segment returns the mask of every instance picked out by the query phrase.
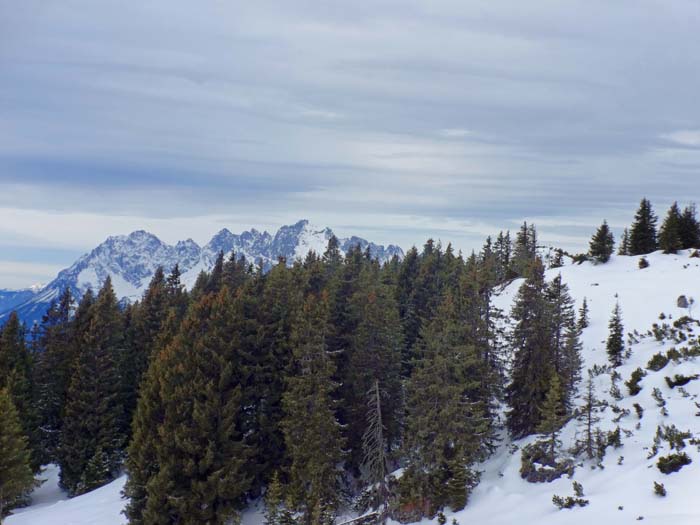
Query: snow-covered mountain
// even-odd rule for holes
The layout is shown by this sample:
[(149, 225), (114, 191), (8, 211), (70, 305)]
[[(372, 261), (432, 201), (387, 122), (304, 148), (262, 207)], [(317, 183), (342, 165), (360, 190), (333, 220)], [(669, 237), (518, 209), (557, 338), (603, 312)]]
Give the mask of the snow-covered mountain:
[[(167, 271), (178, 263), (182, 274), (182, 280), (187, 287), (191, 287), (202, 270), (210, 271), (220, 250), (227, 255), (232, 251), (252, 262), (261, 262), (265, 269), (269, 269), (282, 256), (291, 264), (295, 259), (305, 257), (310, 250), (322, 254), (333, 234), (332, 229), (315, 227), (307, 220), (301, 220), (295, 224), (281, 227), (274, 235), (254, 229), (235, 235), (227, 229), (221, 229), (203, 248), (190, 239), (171, 245), (164, 243), (153, 234), (140, 230), (125, 236), (111, 236), (90, 252), (82, 256), (71, 266), (61, 271), (55, 279), (40, 289), (30, 289), (18, 291), (0, 290), (0, 322), (13, 310), (17, 311), (21, 319), (29, 324), (40, 320), (52, 300), (58, 297), (65, 288), (70, 288), (77, 298), (89, 288), (98, 289), (107, 277), (111, 277), (116, 294), (120, 298), (131, 302), (140, 298), (156, 269), (161, 266)], [(363, 249), (369, 248), (371, 255), (383, 263), (395, 256), (403, 257), (403, 251), (396, 245), (381, 246), (355, 236), (339, 240), (342, 250), (346, 252), (352, 247), (358, 245)]]
[[(620, 446), (609, 446), (603, 460), (575, 458), (572, 477), (564, 476), (549, 483), (528, 483), (520, 475), (522, 449), (539, 436), (513, 441), (505, 435), (494, 455), (479, 466), (482, 476), (465, 509), (456, 513), (446, 512), (447, 523), (505, 525), (516, 523), (546, 525), (571, 525), (625, 523), (692, 525), (700, 523), (700, 503), (696, 495), (700, 461), (699, 440), (700, 372), (700, 328), (695, 321), (677, 324), (685, 316), (697, 317), (697, 311), (679, 306), (678, 297), (700, 299), (700, 261), (687, 251), (674, 255), (652, 254), (646, 257), (651, 266), (639, 270), (637, 257), (614, 256), (610, 263), (571, 265), (546, 272), (550, 281), (560, 272), (579, 308), (585, 297), (590, 310), (590, 323), (582, 335), (584, 368), (600, 367), (593, 383), (595, 397), (600, 401), (595, 426), (605, 433), (620, 428)], [(49, 481), (38, 490), (33, 505), (7, 518), (7, 525), (53, 525), (57, 523), (123, 525), (126, 521), (119, 511), (126, 505), (120, 494), (125, 476), (95, 491), (69, 500), (56, 486), (56, 470), (52, 468), (45, 474)], [(610, 314), (617, 301), (621, 306), (625, 332), (634, 334), (628, 340), (629, 355), (616, 371), (615, 388), (605, 349)], [(552, 503), (552, 495), (573, 496), (573, 480), (581, 484), (588, 506), (559, 511)], [(677, 452), (680, 446), (692, 461), (678, 472), (663, 474), (657, 466), (659, 458)], [(560, 455), (567, 458), (567, 451), (583, 432), (582, 423), (573, 418), (562, 428)], [(494, 300), (495, 305), (508, 314), (521, 281), (517, 280), (506, 287)], [(242, 516), (242, 525), (261, 525), (265, 522), (260, 507), (251, 506)], [(637, 367), (646, 372), (639, 384), (642, 390), (634, 395), (625, 384)], [(658, 433), (673, 426), (681, 433), (688, 431), (693, 436), (670, 442)], [(666, 362), (650, 367), (652, 356), (673, 356)], [(654, 493), (654, 482), (663, 484), (667, 492), (665, 498)], [(582, 384), (575, 404), (580, 407), (584, 402)], [(673, 384), (681, 375), (689, 381), (684, 386)]]

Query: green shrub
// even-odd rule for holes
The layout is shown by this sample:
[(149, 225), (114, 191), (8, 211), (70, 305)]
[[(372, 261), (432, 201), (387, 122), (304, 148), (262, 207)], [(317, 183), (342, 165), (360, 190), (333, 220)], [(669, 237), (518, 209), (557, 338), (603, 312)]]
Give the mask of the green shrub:
[(683, 466), (693, 463), (691, 459), (685, 452), (670, 454), (667, 456), (660, 457), (657, 463), (658, 470), (667, 475), (674, 472), (678, 472)]
[(589, 502), (588, 500), (581, 498), (569, 496), (562, 498), (561, 496), (555, 495), (552, 498), (552, 503), (560, 509), (570, 509), (576, 506), (583, 507), (587, 506)]
[(663, 483), (654, 482), (654, 490), (655, 494), (660, 495), (658, 496), (664, 497), (668, 494)]
[(699, 375), (687, 376), (676, 374), (673, 379), (672, 379), (667, 376), (665, 378), (666, 382), (670, 388), (674, 388), (677, 386), (683, 386), (687, 384), (692, 380), (696, 380), (700, 377)]
[(641, 368), (638, 368), (632, 372), (631, 378), (627, 381), (625, 383), (630, 393), (630, 395), (635, 396), (643, 389), (638, 385), (646, 374)]
[(653, 371), (659, 371), (665, 367), (668, 363), (670, 359), (661, 353), (657, 353), (651, 358), (647, 364), (646, 368)]
[(550, 482), (565, 475), (572, 476), (575, 469), (573, 461), (567, 459), (559, 461), (552, 459), (547, 448), (549, 444), (540, 442), (536, 442), (523, 447), (521, 454), (521, 466), (520, 473), (522, 478), (529, 482), (534, 483)]

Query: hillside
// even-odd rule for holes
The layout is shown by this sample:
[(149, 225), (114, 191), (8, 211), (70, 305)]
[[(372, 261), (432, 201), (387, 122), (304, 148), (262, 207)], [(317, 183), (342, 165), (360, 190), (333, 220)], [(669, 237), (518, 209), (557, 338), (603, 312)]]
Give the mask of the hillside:
[[(446, 513), (448, 522), (497, 524), (528, 523), (542, 524), (629, 523), (642, 518), (645, 523), (682, 525), (700, 522), (700, 504), (693, 497), (697, 489), (697, 470), (700, 466), (698, 447), (686, 439), (684, 450), (693, 462), (671, 475), (661, 474), (656, 465), (658, 458), (670, 454), (669, 443), (663, 440), (657, 442), (658, 453), (649, 459), (659, 425), (700, 434), (700, 421), (695, 401), (700, 394), (700, 379), (671, 389), (665, 377), (700, 375), (698, 357), (682, 357), (670, 361), (657, 372), (649, 370), (640, 383), (641, 391), (633, 397), (624, 383), (637, 367), (644, 369), (652, 356), (670, 350), (697, 347), (699, 328), (692, 323), (672, 333), (670, 326), (690, 311), (676, 306), (679, 295), (700, 299), (700, 259), (692, 258), (687, 251), (674, 255), (651, 254), (647, 257), (650, 267), (638, 269), (638, 257), (615, 257), (606, 265), (570, 265), (546, 272), (549, 279), (560, 273), (579, 307), (585, 296), (590, 310), (590, 324), (583, 332), (584, 369), (606, 365), (605, 342), (610, 314), (617, 300), (621, 304), (625, 333), (633, 333), (630, 356), (618, 370), (622, 379), (617, 382), (622, 398), (616, 400), (610, 392), (611, 380), (608, 372), (599, 373), (594, 380), (596, 397), (608, 405), (600, 409), (598, 426), (605, 432), (621, 428), (621, 448), (609, 447), (602, 462), (577, 460), (573, 479), (564, 477), (551, 483), (531, 484), (521, 479), (519, 472), (521, 464), (520, 449), (537, 438), (532, 437), (512, 443), (506, 437), (492, 457), (478, 468), (483, 471), (480, 485), (475, 490), (466, 509), (453, 515)], [(68, 501), (55, 487), (55, 471), (49, 470), (47, 483), (37, 491), (34, 504), (7, 519), (7, 525), (97, 524), (114, 525), (125, 522), (119, 511), (122, 505), (119, 494), (124, 481), (123, 477), (100, 489)], [(560, 511), (552, 503), (552, 495), (573, 496), (572, 480), (582, 483), (589, 506)], [(496, 306), (508, 312), (521, 281), (515, 281), (495, 298)], [(562, 449), (570, 448), (581, 429), (581, 423), (571, 420), (561, 433)], [(662, 498), (653, 493), (653, 481), (665, 484), (668, 495)], [(259, 523), (259, 514), (251, 511), (244, 516), (245, 525)], [(655, 336), (648, 332), (655, 323), (670, 325)], [(654, 388), (660, 391), (666, 407), (659, 407), (659, 396), (653, 397)], [(638, 418), (635, 402), (643, 409), (643, 417)], [(576, 404), (582, 404), (580, 387)]]

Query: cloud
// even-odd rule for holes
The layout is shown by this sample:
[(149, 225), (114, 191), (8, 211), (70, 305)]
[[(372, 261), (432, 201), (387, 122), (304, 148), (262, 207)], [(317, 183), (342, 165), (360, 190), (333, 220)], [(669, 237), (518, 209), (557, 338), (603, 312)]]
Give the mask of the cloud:
[(662, 135), (661, 138), (669, 141), (677, 145), (696, 148), (700, 146), (700, 130), (681, 130)]
[(140, 2), (65, 0), (61, 2), (0, 0), (3, 19), (0, 34), (0, 188), (1, 248), (19, 243), (33, 249), (43, 245), (71, 250), (86, 249), (108, 235), (138, 228), (152, 228), (169, 241), (188, 236), (205, 241), (217, 226), (274, 227), (304, 217), (382, 241), (421, 244), (431, 231), (452, 236), (465, 251), (480, 245), (483, 231), (506, 228), (526, 217), (569, 219), (564, 226), (549, 225), (549, 235), (585, 249), (585, 224), (594, 228), (602, 217), (624, 222), (644, 194), (661, 207), (696, 190), (700, 122), (696, 2), (677, 0), (671, 10), (655, 0), (616, 3), (581, 0), (536, 2), (378, 0), (370, 3), (285, 1), (192, 3), (179, 0)]

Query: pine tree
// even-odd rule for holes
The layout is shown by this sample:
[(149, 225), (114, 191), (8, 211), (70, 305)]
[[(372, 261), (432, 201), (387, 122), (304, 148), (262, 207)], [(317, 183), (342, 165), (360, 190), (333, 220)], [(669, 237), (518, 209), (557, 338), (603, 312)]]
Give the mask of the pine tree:
[(43, 458), (41, 443), (42, 436), (39, 427), (39, 415), (37, 411), (35, 402), (36, 394), (33, 381), (33, 361), (29, 353), (25, 339), (25, 330), (16, 313), (12, 311), (0, 334), (0, 388), (7, 388), (19, 415), (23, 430), (28, 440), (28, 444), (31, 456), (31, 466), (34, 472), (38, 472)]
[(20, 422), (20, 417), (12, 401), (12, 397), (7, 388), (0, 388), (0, 522), (13, 507), (24, 502), (30, 491), (36, 486), (30, 462), (30, 452), (27, 441)]
[(525, 277), (529, 276), (530, 268), (537, 256), (537, 239), (536, 230), (534, 225), (529, 225), (525, 221), (516, 236), (511, 262), (511, 268), (515, 276)]
[(614, 251), (614, 238), (612, 232), (608, 226), (607, 221), (603, 221), (602, 225), (597, 230), (590, 242), (589, 255), (602, 263), (608, 262)]
[(624, 328), (622, 322), (622, 315), (619, 303), (616, 303), (609, 324), (609, 334), (606, 345), (606, 349), (608, 354), (609, 360), (613, 367), (621, 366), (624, 354)]
[(388, 493), (386, 478), (388, 473), (387, 454), (387, 444), (384, 435), (384, 426), (382, 412), (381, 392), (379, 385), (379, 380), (375, 380), (373, 387), (367, 394), (368, 399), (367, 426), (362, 438), (363, 449), (364, 453), (363, 468), (367, 482), (376, 489), (373, 508), (378, 510), (382, 515), (388, 510)]
[(562, 393), (559, 378), (557, 374), (553, 374), (550, 383), (546, 397), (540, 409), (541, 413), (540, 421), (537, 427), (538, 432), (545, 435), (549, 453), (549, 460), (554, 463), (556, 456), (556, 449), (558, 442), (558, 434), (565, 419), (565, 408), (561, 405)]
[[(162, 404), (155, 412), (158, 427), (153, 446), (155, 473), (146, 483), (146, 499), (140, 524), (176, 523), (201, 523), (224, 525), (236, 520), (250, 485), (249, 459), (254, 452), (245, 444), (241, 430), (242, 404), (242, 383), (245, 379), (245, 371), (241, 369), (240, 342), (237, 329), (240, 318), (235, 311), (230, 292), (224, 286), (218, 293), (206, 294), (193, 305), (182, 325), (181, 331), (159, 355), (154, 367), (159, 374), (160, 392), (157, 396)], [(126, 512), (134, 512), (138, 508), (132, 507)], [(135, 440), (140, 430), (135, 429)]]
[(511, 263), (512, 245), (510, 237), (510, 233), (508, 230), (505, 234), (501, 231), (497, 237), (494, 246), (494, 252), (496, 256), (497, 264), (496, 276), (497, 276), (495, 284), (500, 284), (511, 278), (510, 270)]
[(238, 297), (245, 320), (241, 329), (245, 351), (252, 361), (249, 366), (251, 370), (250, 383), (243, 393), (247, 409), (245, 430), (248, 445), (259, 451), (255, 461), (255, 470), (252, 489), (255, 494), (268, 482), (273, 473), (281, 469), (285, 453), (285, 439), (280, 425), (283, 417), (282, 398), (286, 381), (292, 366), (292, 332), (296, 317), (302, 305), (305, 282), (304, 273), (300, 267), (288, 268), (283, 262), (273, 267), (267, 275), (254, 278)]
[(182, 322), (177, 307), (172, 307), (156, 340), (153, 354), (142, 382), (137, 406), (132, 425), (133, 433), (127, 456), (126, 465), (128, 476), (123, 493), (128, 500), (124, 513), (131, 525), (144, 525), (143, 515), (148, 498), (147, 485), (158, 473), (157, 451), (156, 446), (162, 437), (159, 433), (159, 429), (163, 422), (164, 414), (164, 403), (161, 397), (160, 379), (168, 369), (176, 366), (174, 352), (165, 351), (175, 337)]
[(580, 331), (586, 328), (590, 325), (589, 313), (589, 309), (586, 296), (584, 297), (581, 308), (579, 310), (578, 327)]
[(343, 455), (343, 441), (338, 422), (335, 416), (332, 395), (336, 387), (332, 379), (334, 372), (334, 362), (327, 352), (326, 338), (328, 333), (328, 299), (324, 293), (321, 297), (313, 296), (308, 297), (295, 325), (293, 335), (294, 373), (289, 377), (287, 388), (283, 397), (284, 418), (282, 423), (289, 464), (289, 476), (292, 504), (303, 513), (305, 523), (309, 525), (320, 525), (323, 515), (336, 509), (338, 501), (339, 476), (338, 465)]
[(625, 228), (620, 242), (618, 251), (618, 255), (622, 255), (625, 256), (630, 255), (630, 239), (629, 232), (627, 228)]
[(264, 525), (288, 525), (291, 520), (290, 512), (285, 506), (283, 488), (278, 472), (274, 472), (265, 494), (265, 500)]
[(80, 339), (80, 350), (69, 388), (57, 457), (61, 469), (60, 480), (63, 487), (73, 494), (81, 494), (112, 480), (121, 462), (126, 435), (122, 398), (122, 389), (118, 367), (119, 355), (122, 349), (122, 320), (117, 300), (108, 277), (90, 309), (90, 323), (85, 332), (77, 334)]
[(124, 396), (123, 401), (126, 421), (131, 422), (136, 407), (141, 381), (148, 367), (149, 362), (164, 323), (170, 311), (175, 305), (169, 293), (165, 275), (161, 266), (155, 271), (141, 302), (126, 311), (128, 337), (119, 364)]
[(579, 412), (579, 420), (583, 422), (584, 428), (584, 436), (582, 444), (585, 451), (589, 459), (594, 459), (597, 455), (597, 444), (595, 432), (595, 426), (600, 420), (597, 414), (598, 409), (600, 406), (600, 402), (595, 396), (595, 391), (593, 381), (593, 376), (589, 370), (588, 378), (585, 385), (584, 403)]
[(562, 280), (559, 274), (552, 282), (546, 285), (545, 296), (549, 312), (552, 361), (555, 371), (559, 375), (562, 406), (568, 411), (571, 407), (576, 385), (580, 379), (580, 371), (582, 362), (581, 355), (580, 329), (576, 317), (575, 304), (569, 293), (568, 287)]
[(545, 295), (544, 267), (539, 259), (535, 263), (530, 277), (519, 289), (511, 315), (516, 324), (510, 336), (514, 357), (512, 366), (511, 381), (506, 390), (506, 397), (509, 407), (507, 414), (507, 426), (512, 435), (517, 438), (529, 435), (535, 432), (542, 418), (541, 409), (550, 387), (550, 381), (554, 368), (552, 345), (551, 323), (549, 317), (550, 312)]
[(35, 375), (38, 386), (38, 407), (39, 411), (42, 448), (47, 460), (55, 460), (62, 423), (62, 417), (67, 397), (72, 368), (76, 357), (74, 350), (72, 316), (74, 301), (70, 288), (65, 288), (58, 301), (51, 304), (39, 327), (39, 332), (36, 371)]
[(667, 254), (674, 253), (683, 248), (681, 236), (681, 226), (682, 218), (680, 209), (675, 201), (668, 212), (660, 229), (659, 236), (659, 247)]
[(635, 216), (635, 220), (630, 230), (629, 245), (629, 255), (644, 255), (652, 252), (658, 249), (657, 234), (656, 228), (657, 218), (653, 212), (651, 204), (645, 197), (641, 202), (638, 210)]
[(373, 263), (362, 270), (358, 283), (358, 289), (350, 299), (349, 304), (357, 320), (357, 325), (350, 339), (346, 354), (347, 369), (339, 374), (340, 378), (346, 441), (349, 451), (348, 464), (352, 470), (358, 469), (362, 460), (363, 450), (361, 437), (366, 426), (366, 393), (372, 388), (376, 381), (381, 380), (381, 393), (386, 431), (387, 446), (391, 448), (398, 443), (403, 409), (403, 392), (401, 380), (401, 358), (402, 336), (398, 308), (391, 289), (381, 282), (378, 265)]
[[(486, 414), (486, 404), (480, 379), (485, 374), (486, 366), (473, 345), (469, 343), (465, 325), (460, 322), (458, 309), (454, 299), (448, 294), (444, 299), (434, 319), (426, 326), (421, 335), (420, 359), (407, 385), (407, 415), (404, 447), (408, 465), (405, 477), (416, 485), (422, 498), (433, 502), (434, 510), (450, 503), (443, 489), (447, 483), (452, 487), (452, 496), (455, 492), (455, 475), (464, 480), (462, 469), (467, 469), (468, 479), (475, 479), (476, 475), (471, 469), (472, 465), (484, 455), (489, 425)], [(462, 503), (466, 501), (471, 484), (467, 483), (462, 489)]]
[(700, 248), (700, 224), (698, 221), (696, 208), (694, 204), (692, 204), (684, 209), (679, 222), (679, 233), (682, 249)]

